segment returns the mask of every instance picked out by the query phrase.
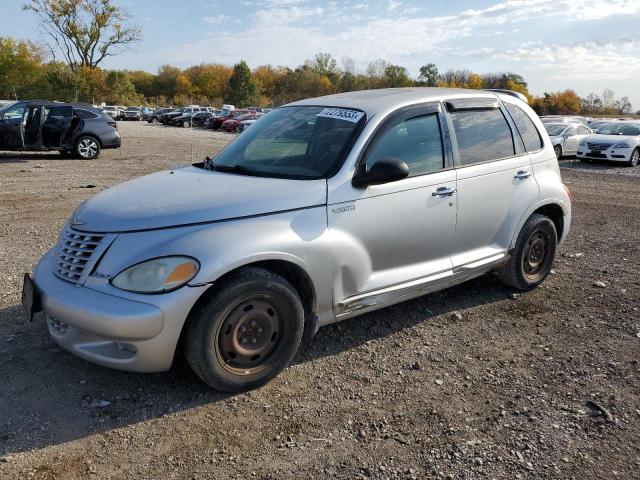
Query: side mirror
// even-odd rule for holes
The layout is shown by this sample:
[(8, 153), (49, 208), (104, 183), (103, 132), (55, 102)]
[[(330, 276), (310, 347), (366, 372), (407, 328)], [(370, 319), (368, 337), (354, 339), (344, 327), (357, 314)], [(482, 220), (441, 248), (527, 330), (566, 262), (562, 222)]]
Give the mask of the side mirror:
[(375, 185), (387, 183), (403, 179), (409, 176), (409, 169), (406, 163), (399, 159), (391, 157), (392, 158), (383, 158), (376, 161), (371, 167), (369, 171), (366, 171), (366, 164), (362, 164), (361, 168), (354, 176), (352, 180), (352, 185), (357, 188), (365, 187), (369, 185)]

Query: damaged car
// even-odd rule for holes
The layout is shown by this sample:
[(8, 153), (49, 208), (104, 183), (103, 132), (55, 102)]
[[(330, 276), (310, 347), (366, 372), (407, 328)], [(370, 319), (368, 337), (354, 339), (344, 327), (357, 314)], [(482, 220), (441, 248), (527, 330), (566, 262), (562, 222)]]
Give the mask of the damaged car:
[(258, 387), (277, 376), (293, 359), (304, 336), (312, 337), (320, 327), (405, 301), (493, 272), (514, 290), (529, 291), (541, 285), (553, 267), (557, 247), (568, 235), (571, 219), (571, 196), (563, 183), (553, 145), (536, 113), (516, 94), (461, 89), (407, 88), (344, 93), (299, 101), (275, 109), (234, 140), (214, 157), (192, 165), (158, 172), (109, 188), (82, 203), (65, 223), (57, 243), (24, 278), (22, 302), (29, 318), (41, 309), (52, 340), (79, 357), (108, 367), (141, 372), (169, 370), (178, 349), (199, 378), (217, 390), (236, 392)]

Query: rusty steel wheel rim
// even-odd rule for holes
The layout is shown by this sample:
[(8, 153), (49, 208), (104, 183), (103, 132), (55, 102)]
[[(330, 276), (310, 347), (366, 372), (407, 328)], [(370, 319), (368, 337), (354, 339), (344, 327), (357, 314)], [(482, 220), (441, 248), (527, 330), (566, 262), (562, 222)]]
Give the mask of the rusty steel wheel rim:
[(523, 260), (523, 269), (526, 276), (531, 280), (536, 280), (543, 274), (546, 267), (549, 247), (549, 237), (541, 230), (536, 230), (529, 238), (525, 246)]
[(233, 374), (250, 375), (265, 369), (275, 357), (281, 343), (284, 325), (284, 317), (281, 310), (273, 299), (265, 297), (254, 297), (241, 302), (230, 310), (218, 331), (217, 338), (217, 354), (224, 368)]

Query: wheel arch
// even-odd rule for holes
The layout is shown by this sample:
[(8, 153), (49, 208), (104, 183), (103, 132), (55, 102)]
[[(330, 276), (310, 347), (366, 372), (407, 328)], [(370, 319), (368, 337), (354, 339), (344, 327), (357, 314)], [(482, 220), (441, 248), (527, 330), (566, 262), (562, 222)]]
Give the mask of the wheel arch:
[(522, 228), (530, 216), (537, 213), (549, 217), (553, 222), (556, 229), (559, 244), (566, 236), (569, 228), (570, 216), (570, 207), (565, 207), (564, 203), (561, 199), (550, 198), (541, 203), (537, 203), (531, 206), (522, 217), (515, 231), (509, 249), (514, 248), (516, 242), (519, 234)]

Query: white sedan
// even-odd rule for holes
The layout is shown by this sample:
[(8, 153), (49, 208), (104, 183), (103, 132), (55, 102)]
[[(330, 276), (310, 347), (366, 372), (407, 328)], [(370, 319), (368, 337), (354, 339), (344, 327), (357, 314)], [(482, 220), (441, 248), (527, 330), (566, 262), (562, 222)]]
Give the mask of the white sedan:
[(586, 137), (578, 144), (577, 158), (582, 161), (587, 162), (594, 160), (601, 160), (617, 162), (623, 162), (630, 166), (637, 166), (640, 161), (640, 121), (619, 121), (621, 122), (611, 123), (604, 126), (594, 134)]
[(553, 123), (545, 123), (544, 126), (548, 133), (554, 148), (554, 150), (558, 159), (563, 156), (576, 155), (578, 148), (578, 144), (587, 136), (594, 132), (583, 124), (577, 122), (573, 123), (555, 122)]

